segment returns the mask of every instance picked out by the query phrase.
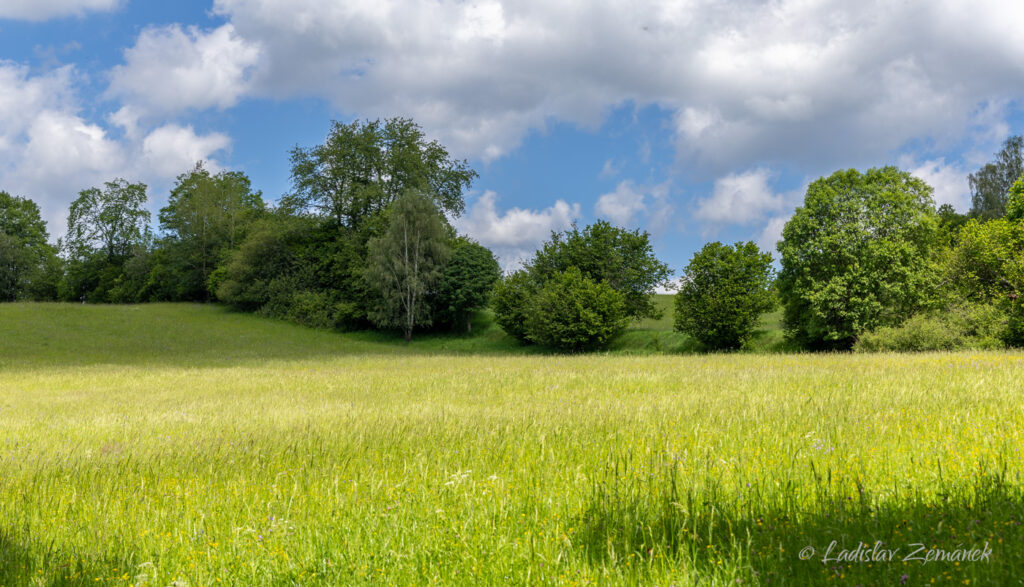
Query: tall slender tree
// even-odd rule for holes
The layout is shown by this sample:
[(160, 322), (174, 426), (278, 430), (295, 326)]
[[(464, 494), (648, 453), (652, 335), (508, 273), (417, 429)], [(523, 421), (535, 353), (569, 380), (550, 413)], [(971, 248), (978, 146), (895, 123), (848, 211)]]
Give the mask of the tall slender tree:
[(401, 328), (408, 343), (416, 326), (429, 326), (432, 321), (427, 295), (440, 279), (449, 251), (447, 244), (450, 235), (443, 218), (432, 198), (416, 190), (410, 190), (398, 198), (389, 208), (389, 223), (383, 235), (369, 241), (368, 264), (365, 275), (369, 284), (379, 295), (376, 305), (370, 311), (370, 319), (379, 326)]
[(1024, 136), (1010, 136), (992, 162), (986, 164), (976, 172), (969, 175), (969, 182), (972, 195), (971, 215), (984, 221), (1002, 217), (1005, 213), (1009, 190), (1013, 184), (1024, 172)]

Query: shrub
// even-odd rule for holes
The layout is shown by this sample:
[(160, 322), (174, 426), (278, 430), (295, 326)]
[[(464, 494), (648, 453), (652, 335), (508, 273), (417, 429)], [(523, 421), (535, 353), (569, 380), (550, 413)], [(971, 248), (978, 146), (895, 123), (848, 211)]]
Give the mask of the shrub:
[(713, 241), (696, 253), (685, 270), (681, 289), (675, 298), (674, 330), (689, 334), (705, 345), (714, 349), (737, 349), (750, 338), (761, 314), (774, 306), (774, 295), (769, 289), (771, 282), (771, 255), (760, 251), (753, 242), (737, 243), (734, 247)]
[(962, 303), (942, 312), (916, 315), (898, 327), (882, 327), (861, 336), (853, 349), (859, 352), (898, 351), (906, 352), (917, 351), (939, 351), (977, 349), (993, 349), (1003, 347), (1007, 327), (1005, 314), (994, 305)]
[(601, 349), (623, 330), (628, 320), (624, 296), (604, 283), (597, 283), (583, 276), (578, 268), (570, 267), (567, 271), (550, 279), (530, 300), (527, 305), (525, 325), (527, 337), (536, 343), (563, 351), (576, 352)]

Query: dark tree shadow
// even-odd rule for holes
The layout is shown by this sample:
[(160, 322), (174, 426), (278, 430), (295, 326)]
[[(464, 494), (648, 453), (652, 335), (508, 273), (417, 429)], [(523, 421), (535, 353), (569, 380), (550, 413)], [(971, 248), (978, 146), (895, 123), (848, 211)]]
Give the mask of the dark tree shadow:
[(837, 581), (841, 584), (885, 585), (955, 584), (1008, 585), (1020, 582), (1024, 568), (1024, 491), (1021, 484), (996, 473), (945, 485), (937, 495), (926, 496), (912, 490), (874, 495), (862, 486), (843, 487), (822, 479), (815, 489), (816, 497), (799, 505), (789, 492), (772, 487), (770, 494), (752, 486), (741, 498), (720, 491), (712, 484), (698, 493), (681, 491), (675, 470), (669, 466), (642, 487), (636, 484), (630, 487), (603, 482), (594, 485), (586, 512), (577, 521), (573, 544), (590, 564), (598, 566), (626, 566), (643, 570), (644, 561), (689, 568), (701, 576), (745, 584), (819, 584)]
[(0, 529), (0, 585), (12, 587), (26, 585), (43, 585), (57, 587), (66, 587), (90, 585), (131, 584), (146, 579), (140, 575), (146, 572), (130, 561), (121, 560), (104, 555), (96, 556), (75, 556), (51, 545), (28, 544), (16, 538), (13, 533)]

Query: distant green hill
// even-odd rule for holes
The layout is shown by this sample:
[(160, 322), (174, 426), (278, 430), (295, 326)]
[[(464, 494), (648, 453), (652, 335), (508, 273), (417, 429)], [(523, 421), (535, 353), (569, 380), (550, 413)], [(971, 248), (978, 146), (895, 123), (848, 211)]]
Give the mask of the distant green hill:
[[(280, 321), (232, 311), (220, 305), (202, 304), (91, 305), (44, 303), (0, 304), (0, 366), (51, 364), (148, 364), (213, 365), (273, 359), (283, 359), (359, 353), (469, 354), (529, 354), (545, 352), (535, 347), (521, 345), (498, 327), (489, 311), (476, 314), (473, 334), (419, 333), (409, 345), (404, 344), (398, 335), (374, 332), (345, 333), (310, 329)], [(660, 320), (646, 320), (635, 323), (614, 343), (610, 352), (629, 354), (696, 352), (699, 346), (689, 337), (672, 331), (671, 295), (658, 296), (658, 305), (666, 310)], [(770, 351), (780, 347), (779, 313), (765, 315), (764, 326), (750, 350)]]

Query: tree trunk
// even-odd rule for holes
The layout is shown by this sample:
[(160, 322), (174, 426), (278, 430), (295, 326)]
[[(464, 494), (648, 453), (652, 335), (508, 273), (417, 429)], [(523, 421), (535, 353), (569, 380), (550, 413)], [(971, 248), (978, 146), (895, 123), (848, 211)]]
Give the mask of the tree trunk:
[(404, 334), (405, 342), (408, 343), (411, 341), (412, 335), (412, 329), (410, 328), (406, 328)]
[(471, 322), (472, 318), (472, 314), (471, 313), (467, 313), (466, 318), (466, 332), (467, 334), (471, 334), (472, 330), (472, 326)]

